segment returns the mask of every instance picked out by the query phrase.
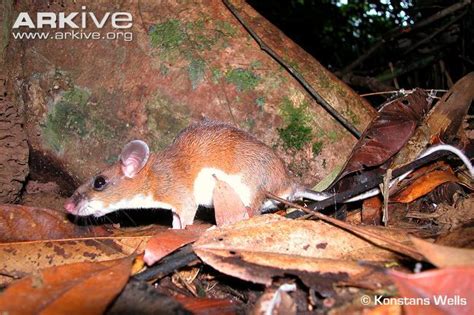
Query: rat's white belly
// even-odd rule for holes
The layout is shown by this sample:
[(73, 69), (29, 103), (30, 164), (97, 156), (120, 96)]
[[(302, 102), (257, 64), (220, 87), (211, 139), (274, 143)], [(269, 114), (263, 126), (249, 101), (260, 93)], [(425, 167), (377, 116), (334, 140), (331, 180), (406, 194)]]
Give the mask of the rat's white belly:
[(230, 185), (238, 195), (245, 206), (250, 206), (252, 195), (250, 188), (242, 180), (242, 176), (239, 174), (228, 174), (219, 169), (213, 168), (203, 168), (198, 174), (195, 179), (193, 188), (195, 201), (198, 205), (208, 206), (209, 207), (213, 205), (213, 195), (216, 179), (223, 181)]

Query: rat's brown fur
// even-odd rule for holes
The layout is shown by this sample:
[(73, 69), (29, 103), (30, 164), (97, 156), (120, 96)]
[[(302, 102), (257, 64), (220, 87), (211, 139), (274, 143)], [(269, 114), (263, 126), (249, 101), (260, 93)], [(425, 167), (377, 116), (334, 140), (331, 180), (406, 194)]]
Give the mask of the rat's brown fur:
[(119, 162), (102, 173), (109, 181), (108, 187), (102, 191), (93, 190), (90, 183), (83, 185), (74, 195), (76, 205), (80, 199), (100, 200), (107, 206), (120, 200), (127, 196), (132, 196), (142, 194), (152, 194), (155, 200), (171, 205), (181, 221), (182, 225), (192, 224), (198, 206), (194, 200), (193, 191), (194, 182), (200, 171), (204, 168), (213, 168), (221, 170), (228, 174), (240, 174), (244, 183), (251, 189), (251, 202), (250, 207), (254, 213), (260, 209), (265, 198), (265, 191), (281, 196), (288, 196), (294, 193), (296, 186), (290, 178), (286, 168), (281, 159), (266, 145), (247, 133), (224, 123), (205, 121), (190, 126), (179, 133), (173, 143), (162, 151), (151, 155), (143, 169), (134, 178), (124, 178)]

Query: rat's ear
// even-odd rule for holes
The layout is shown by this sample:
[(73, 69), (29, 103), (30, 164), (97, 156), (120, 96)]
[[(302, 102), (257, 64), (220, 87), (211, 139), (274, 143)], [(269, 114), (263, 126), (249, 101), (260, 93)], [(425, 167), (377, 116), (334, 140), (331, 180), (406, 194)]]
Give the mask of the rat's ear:
[(138, 173), (139, 173), (146, 164), (149, 157), (149, 149), (148, 145), (144, 142), (140, 140), (134, 140), (125, 145), (120, 155), (121, 166), (123, 174), (128, 178), (132, 178)]

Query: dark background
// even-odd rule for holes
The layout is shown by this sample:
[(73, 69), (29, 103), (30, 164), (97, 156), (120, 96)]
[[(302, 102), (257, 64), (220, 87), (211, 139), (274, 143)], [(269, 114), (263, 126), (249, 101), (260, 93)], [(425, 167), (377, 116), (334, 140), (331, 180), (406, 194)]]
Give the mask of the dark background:
[[(341, 77), (348, 74), (376, 79), (385, 84), (386, 90), (390, 87), (410, 89), (416, 87), (439, 89), (446, 89), (464, 75), (474, 69), (473, 42), (473, 23), (472, 4), (462, 1), (349, 1), (349, 5), (342, 1), (287, 0), (249, 0), (253, 7), (312, 55), (327, 68)], [(363, 62), (352, 69), (345, 68), (383, 39), (383, 43)], [(377, 91), (364, 83), (356, 83), (346, 78), (345, 81), (360, 93)], [(445, 16), (424, 25), (430, 17), (448, 11)], [(435, 35), (423, 43), (419, 42), (434, 34)]]

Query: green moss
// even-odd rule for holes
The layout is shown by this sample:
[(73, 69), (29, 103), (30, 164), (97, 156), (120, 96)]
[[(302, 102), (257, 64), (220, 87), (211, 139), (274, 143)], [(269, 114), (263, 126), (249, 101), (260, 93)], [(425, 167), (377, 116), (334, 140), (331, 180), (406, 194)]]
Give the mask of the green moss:
[(211, 70), (212, 76), (212, 80), (214, 83), (218, 83), (223, 76), (223, 74), (221, 70), (217, 68), (212, 68)]
[(262, 67), (262, 65), (261, 61), (257, 60), (253, 61), (252, 61), (250, 65), (250, 68), (253, 69), (257, 69)]
[(181, 25), (179, 20), (172, 19), (165, 22), (157, 24), (151, 29), (149, 34), (152, 47), (160, 47), (164, 49), (170, 49), (178, 47), (182, 43), (185, 38), (185, 34), (181, 28)]
[(259, 109), (259, 110), (263, 110), (264, 105), (266, 100), (264, 96), (259, 96), (261, 97), (258, 97), (255, 101), (256, 104)]
[(360, 120), (359, 118), (351, 109), (347, 108), (341, 113), (345, 116), (348, 117), (352, 124), (357, 126), (358, 125), (360, 124)]
[(157, 151), (162, 149), (169, 145), (179, 131), (180, 131), (188, 125), (190, 120), (190, 114), (188, 109), (185, 105), (173, 103), (166, 99), (158, 95), (145, 105), (147, 116), (147, 126), (149, 135), (146, 137), (151, 140), (150, 146), (152, 151)]
[(230, 70), (226, 74), (226, 78), (228, 82), (234, 84), (239, 92), (250, 90), (254, 89), (257, 84), (259, 83), (260, 79), (256, 74), (249, 70), (238, 68)]
[(87, 132), (86, 119), (87, 119), (86, 108), (86, 104), (90, 96), (88, 92), (74, 87), (73, 89), (64, 93), (62, 97), (54, 106), (47, 116), (45, 125), (43, 127), (45, 139), (55, 151), (62, 151), (66, 138), (75, 136), (82, 137), (86, 136)]
[(333, 141), (333, 143), (337, 141), (339, 137), (338, 136), (338, 135), (336, 131), (332, 130), (333, 131), (330, 131), (326, 134), (331, 141), (332, 143)]
[(305, 144), (309, 143), (312, 139), (312, 129), (310, 125), (310, 117), (307, 112), (307, 103), (302, 103), (297, 107), (286, 97), (281, 104), (280, 111), (285, 123), (285, 127), (278, 129), (279, 135), (283, 142), (284, 147), (299, 150), (303, 148)]
[(106, 157), (105, 161), (108, 165), (112, 165), (116, 163), (117, 162), (119, 157), (118, 157), (116, 153), (112, 154), (107, 157)]
[(254, 118), (247, 118), (244, 123), (244, 128), (246, 131), (251, 132), (254, 128), (256, 124), (256, 122)]
[(164, 76), (168, 75), (169, 71), (169, 69), (165, 64), (161, 64), (159, 68), (160, 74)]
[(229, 22), (222, 20), (218, 20), (214, 23), (216, 23), (216, 27), (217, 31), (218, 31), (226, 35), (226, 36), (230, 36), (233, 37), (237, 32), (235, 28)]
[(105, 139), (121, 139), (127, 128), (125, 124), (114, 116), (110, 114), (110, 110), (105, 106), (99, 104), (93, 105), (89, 104), (90, 93), (83, 89), (74, 86), (69, 90), (64, 92), (62, 96), (51, 108), (42, 127), (44, 140), (53, 150), (60, 152), (72, 146), (85, 139), (95, 139), (91, 142), (99, 142)]
[(205, 68), (206, 64), (204, 60), (202, 59), (193, 59), (190, 63), (188, 68), (188, 72), (189, 78), (191, 82), (193, 90), (197, 88), (202, 81), (204, 80)]
[(312, 144), (312, 151), (314, 155), (314, 156), (318, 156), (321, 152), (323, 146), (323, 142), (321, 141), (317, 141)]

